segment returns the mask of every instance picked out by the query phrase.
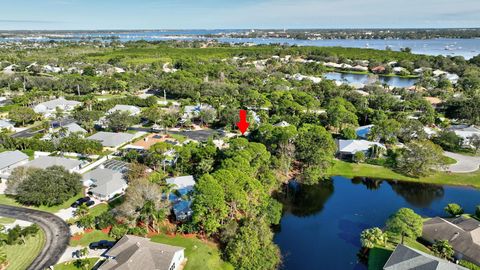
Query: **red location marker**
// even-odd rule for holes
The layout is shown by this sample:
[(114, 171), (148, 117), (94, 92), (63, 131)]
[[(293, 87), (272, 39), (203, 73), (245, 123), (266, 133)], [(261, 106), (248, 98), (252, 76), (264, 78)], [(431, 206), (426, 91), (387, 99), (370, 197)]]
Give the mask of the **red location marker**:
[(247, 115), (247, 111), (245, 110), (240, 110), (239, 113), (240, 121), (236, 123), (237, 126), (242, 134), (243, 136), (249, 126), (249, 124), (246, 119)]

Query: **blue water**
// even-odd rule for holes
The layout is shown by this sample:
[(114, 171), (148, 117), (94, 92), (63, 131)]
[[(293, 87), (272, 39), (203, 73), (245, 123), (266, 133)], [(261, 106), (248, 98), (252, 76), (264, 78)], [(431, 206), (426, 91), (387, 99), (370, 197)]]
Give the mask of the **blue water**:
[(378, 81), (382, 84), (386, 84), (390, 86), (402, 88), (406, 87), (407, 88), (414, 85), (416, 83), (417, 79), (387, 76), (381, 76), (369, 74), (356, 74), (346, 73), (332, 72), (324, 73), (324, 77), (327, 79), (343, 82), (350, 83), (354, 83), (371, 84)]
[[(335, 46), (361, 48), (384, 49), (388, 46), (393, 50), (397, 51), (405, 47), (411, 47), (413, 53), (432, 55), (441, 55), (462, 56), (468, 59), (476, 55), (480, 54), (480, 39), (453, 39), (445, 38), (422, 40), (411, 40), (393, 39), (385, 40), (381, 39), (367, 40), (340, 39), (324, 40), (302, 40), (282, 38), (219, 38), (218, 40), (222, 42), (234, 43), (247, 42), (258, 44), (265, 44), (276, 43), (303, 46)], [(0, 38), (0, 42), (5, 41), (11, 41), (28, 40), (42, 42), (52, 40), (69, 40), (78, 41), (85, 38), (91, 38), (100, 40), (105, 37), (116, 36), (122, 41), (148, 40), (148, 41), (171, 40), (190, 40), (203, 39), (201, 35), (225, 33), (240, 32), (246, 30), (215, 29), (213, 30), (172, 30), (130, 31), (105, 33), (85, 32), (74, 32), (67, 34), (61, 34), (53, 38), (40, 35), (30, 36), (22, 39), (16, 38)], [(65, 35), (72, 39), (64, 39)]]
[(279, 246), (284, 257), (284, 269), (366, 269), (365, 265), (358, 262), (356, 255), (360, 248), (359, 236), (362, 230), (375, 226), (383, 227), (387, 218), (401, 207), (409, 207), (422, 216), (429, 216), (444, 215), (443, 209), (446, 204), (454, 202), (459, 204), (468, 212), (474, 212), (475, 206), (480, 204), (480, 191), (469, 188), (400, 182), (350, 180), (343, 177), (333, 177), (332, 183), (308, 187), (304, 186), (292, 203), (285, 206), (286, 211), (281, 221), (280, 231), (276, 233), (274, 240)]

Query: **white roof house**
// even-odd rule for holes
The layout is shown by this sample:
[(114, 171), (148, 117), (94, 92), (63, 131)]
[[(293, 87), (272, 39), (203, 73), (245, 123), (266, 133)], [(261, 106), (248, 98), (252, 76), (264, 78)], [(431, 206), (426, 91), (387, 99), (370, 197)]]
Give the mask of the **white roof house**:
[(70, 172), (78, 172), (80, 169), (83, 163), (80, 161), (75, 159), (71, 159), (62, 157), (48, 156), (42, 156), (29, 162), (25, 164), (25, 166), (30, 167), (38, 168), (41, 169), (45, 169), (49, 167), (56, 166), (61, 166), (63, 167)]
[(13, 169), (19, 166), (21, 166), (27, 163), (29, 159), (29, 157), (25, 154), (17, 150), (15, 151), (7, 151), (0, 153), (0, 179), (7, 179)]
[(123, 133), (103, 132), (99, 132), (87, 138), (88, 139), (98, 141), (105, 147), (112, 148), (117, 148), (131, 141), (135, 138), (135, 134)]
[(385, 149), (385, 146), (382, 144), (377, 142), (373, 142), (365, 140), (339, 140), (338, 143), (338, 152), (341, 154), (352, 155), (358, 152), (366, 152), (374, 145), (376, 145), (380, 147)]
[(13, 130), (14, 128), (14, 124), (11, 122), (7, 120), (1, 119), (0, 122), (0, 129), (2, 129)]
[(184, 192), (186, 193), (191, 190), (192, 190), (196, 183), (192, 175), (187, 175), (189, 176), (184, 176), (168, 178), (166, 179), (166, 183), (175, 186), (173, 187), (181, 193)]
[(472, 125), (473, 126), (463, 125), (453, 125), (455, 126), (451, 126), (449, 130), (453, 131), (458, 136), (464, 139), (464, 145), (470, 145), (470, 139), (474, 136), (480, 136), (480, 129)]
[(39, 104), (34, 107), (34, 111), (37, 113), (40, 113), (45, 115), (48, 116), (55, 112), (57, 108), (67, 112), (72, 110), (76, 107), (82, 104), (82, 103), (77, 101), (71, 100), (66, 100), (65, 98), (61, 97), (56, 99), (45, 102)]
[(106, 113), (109, 114), (119, 111), (122, 112), (129, 112), (131, 116), (137, 115), (140, 114), (141, 110), (140, 108), (135, 106), (129, 105), (117, 105), (111, 109)]
[(123, 174), (117, 171), (110, 169), (100, 167), (93, 170), (87, 173), (83, 177), (83, 185), (91, 188), (90, 191), (93, 195), (100, 200), (109, 200), (118, 194), (123, 194), (128, 186)]
[(280, 127), (287, 127), (291, 125), (289, 123), (285, 121), (282, 121), (278, 123), (273, 126)]
[(69, 124), (68, 124), (62, 127), (66, 129), (69, 134), (72, 133), (87, 133), (87, 131), (81, 127), (81, 126), (74, 122)]

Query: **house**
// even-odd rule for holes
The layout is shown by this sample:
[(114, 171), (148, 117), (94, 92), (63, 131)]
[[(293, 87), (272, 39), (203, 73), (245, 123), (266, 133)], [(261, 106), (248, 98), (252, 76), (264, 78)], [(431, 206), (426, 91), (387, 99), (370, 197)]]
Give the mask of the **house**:
[(99, 132), (87, 138), (88, 139), (98, 141), (106, 148), (114, 150), (118, 149), (121, 146), (132, 141), (135, 137), (135, 135), (127, 133), (123, 133), (103, 132)]
[(64, 167), (67, 171), (72, 172), (77, 172), (81, 169), (83, 162), (80, 161), (75, 159), (70, 159), (62, 157), (48, 156), (42, 156), (29, 162), (25, 164), (25, 166), (43, 169), (54, 166), (60, 166)]
[(118, 111), (121, 112), (128, 112), (131, 116), (135, 116), (140, 114), (141, 113), (141, 109), (138, 107), (130, 105), (117, 105), (112, 108), (113, 109), (108, 110), (107, 114), (111, 114)]
[(448, 129), (451, 131), (455, 132), (455, 134), (463, 139), (463, 142), (464, 146), (470, 146), (470, 139), (474, 137), (475, 136), (479, 136), (480, 138), (480, 129), (472, 125), (471, 126), (465, 125), (453, 125)]
[(289, 123), (285, 121), (280, 121), (282, 122), (279, 122), (273, 126), (280, 127), (287, 127), (291, 125)]
[(370, 70), (374, 73), (384, 73), (386, 69), (384, 66), (377, 66), (375, 67), (374, 67)]
[(423, 229), (422, 238), (432, 244), (437, 240), (448, 240), (455, 252), (454, 257), (457, 259), (467, 260), (480, 266), (480, 221), (473, 218), (462, 217), (446, 219), (438, 217), (435, 217), (424, 222)]
[(192, 175), (187, 175), (189, 176), (184, 176), (168, 178), (166, 179), (166, 183), (173, 186), (173, 188), (177, 191), (182, 195), (186, 194), (192, 190), (196, 183)]
[(105, 201), (112, 199), (115, 195), (119, 194), (123, 194), (126, 189), (128, 185), (122, 173), (111, 169), (104, 168), (101, 166), (87, 173), (83, 177), (83, 185), (90, 188), (88, 192), (91, 192), (93, 196), (100, 200)]
[(185, 120), (194, 118), (199, 116), (201, 111), (204, 110), (216, 110), (212, 107), (213, 106), (201, 104), (203, 105), (197, 104), (199, 105), (193, 105), (185, 106), (183, 111), (184, 111), (183, 115), (182, 116), (182, 120), (185, 121)]
[(131, 235), (125, 235), (109, 250), (104, 254), (107, 258), (98, 268), (98, 270), (111, 270), (115, 269), (130, 270), (135, 270), (139, 269), (146, 270), (177, 270), (182, 268), (182, 264), (185, 260), (184, 253), (184, 248), (175, 246), (152, 242), (149, 238), (145, 238)]
[(399, 244), (390, 256), (383, 268), (385, 270), (408, 270), (412, 269), (433, 270), (467, 270), (467, 268), (460, 266), (446, 260), (438, 258), (429, 254), (423, 252), (404, 245), (403, 244)]
[(442, 103), (443, 103), (443, 100), (439, 99), (441, 98), (435, 97), (424, 97), (424, 99), (428, 102), (434, 107), (436, 107)]
[[(76, 123), (71, 123), (64, 126), (57, 130), (58, 138), (62, 138), (70, 136), (69, 135), (74, 133), (79, 134), (82, 136), (88, 132)], [(46, 134), (42, 137), (42, 140), (52, 140), (52, 136), (55, 132), (51, 129), (50, 132)]]
[(10, 175), (11, 171), (15, 168), (26, 164), (28, 162), (29, 158), (27, 155), (17, 150), (15, 151), (8, 151), (0, 153), (0, 179), (7, 179)]
[(369, 134), (371, 130), (374, 125), (372, 124), (370, 125), (361, 126), (357, 128), (356, 128), (355, 132), (356, 132), (357, 137), (364, 139), (367, 139)]
[(380, 143), (377, 142), (373, 142), (365, 140), (338, 140), (338, 154), (340, 158), (346, 158), (344, 159), (352, 158), (355, 153), (359, 152), (363, 152), (367, 154), (370, 148), (375, 145), (381, 148), (386, 149), (384, 145)]
[(182, 198), (182, 197), (186, 195), (192, 191), (196, 183), (192, 175), (184, 176), (170, 178), (166, 179), (166, 183), (173, 186), (173, 189), (176, 191), (170, 195), (169, 199), (173, 204), (172, 211), (177, 221), (186, 221), (190, 218), (193, 213), (191, 206), (191, 200)]
[(8, 120), (0, 119), (0, 130), (7, 130), (11, 131), (14, 130), (14, 124)]
[(34, 107), (34, 111), (37, 113), (43, 114), (46, 118), (52, 115), (56, 112), (57, 108), (65, 112), (68, 112), (72, 111), (76, 107), (82, 104), (81, 102), (70, 100), (66, 100), (65, 98), (61, 97), (60, 98), (41, 103), (37, 105)]

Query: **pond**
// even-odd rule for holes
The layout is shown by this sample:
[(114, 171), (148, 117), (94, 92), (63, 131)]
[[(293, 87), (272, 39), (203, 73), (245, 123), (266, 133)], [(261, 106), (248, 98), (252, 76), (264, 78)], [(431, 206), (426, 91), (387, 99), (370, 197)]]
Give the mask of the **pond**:
[(353, 83), (358, 84), (358, 83), (365, 84), (372, 84), (377, 81), (382, 84), (386, 84), (390, 86), (402, 88), (407, 88), (414, 85), (418, 80), (414, 78), (406, 78), (394, 76), (382, 76), (370, 74), (359, 74), (345, 73), (333, 72), (329, 72), (324, 74), (325, 79), (333, 80), (341, 82), (345, 82), (349, 84)]
[(406, 182), (387, 181), (364, 178), (358, 178), (350, 179), (342, 177), (333, 177), (331, 180), (314, 186), (300, 186), (296, 193), (289, 196), (284, 207), (285, 211), (274, 240), (281, 249), (284, 261), (282, 269), (366, 269), (366, 266), (359, 262), (356, 254), (360, 248), (359, 236), (362, 230), (375, 226), (383, 227), (387, 218), (401, 207), (409, 207), (422, 216), (430, 216), (444, 215), (443, 209), (446, 204), (454, 202), (459, 204), (468, 212), (474, 212), (475, 206), (480, 204), (480, 190), (463, 187), (444, 186)]

